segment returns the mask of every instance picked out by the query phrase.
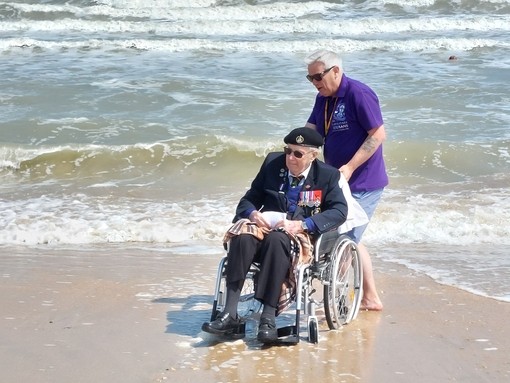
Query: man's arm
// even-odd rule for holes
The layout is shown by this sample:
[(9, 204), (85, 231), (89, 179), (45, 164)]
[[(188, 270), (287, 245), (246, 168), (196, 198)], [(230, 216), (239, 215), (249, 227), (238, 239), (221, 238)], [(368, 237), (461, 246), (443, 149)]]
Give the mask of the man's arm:
[(357, 168), (368, 160), (376, 151), (382, 144), (386, 138), (386, 135), (384, 125), (381, 126), (368, 131), (368, 136), (360, 147), (348, 163), (343, 166), (339, 169), (342, 174), (349, 180), (352, 174)]

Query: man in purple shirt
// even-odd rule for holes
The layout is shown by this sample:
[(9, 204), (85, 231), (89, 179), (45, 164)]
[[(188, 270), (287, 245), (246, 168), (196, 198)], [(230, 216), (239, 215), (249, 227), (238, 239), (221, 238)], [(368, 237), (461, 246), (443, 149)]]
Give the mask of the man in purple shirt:
[[(347, 178), (353, 196), (366, 212), (370, 220), (381, 197), (384, 188), (389, 183), (383, 156), (382, 144), (386, 137), (382, 116), (377, 95), (367, 85), (347, 77), (343, 72), (341, 59), (336, 53), (325, 50), (319, 50), (307, 57), (305, 62), (308, 66), (307, 78), (316, 88), (318, 92), (312, 112), (305, 126), (316, 130), (325, 138), (324, 151), (325, 162), (337, 168)], [(358, 243), (363, 265), (364, 279), (364, 293), (360, 309), (375, 310), (382, 310), (383, 306), (375, 286), (370, 256), (365, 246), (359, 243), (367, 225), (352, 229), (348, 234)]]

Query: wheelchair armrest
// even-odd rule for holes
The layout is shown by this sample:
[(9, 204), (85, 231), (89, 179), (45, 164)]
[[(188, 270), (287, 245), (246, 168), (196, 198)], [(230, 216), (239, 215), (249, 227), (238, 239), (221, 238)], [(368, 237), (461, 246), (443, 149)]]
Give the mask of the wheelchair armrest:
[(314, 252), (317, 258), (322, 255), (331, 252), (336, 241), (340, 235), (336, 229), (331, 231), (327, 232), (320, 235), (315, 242), (314, 247)]

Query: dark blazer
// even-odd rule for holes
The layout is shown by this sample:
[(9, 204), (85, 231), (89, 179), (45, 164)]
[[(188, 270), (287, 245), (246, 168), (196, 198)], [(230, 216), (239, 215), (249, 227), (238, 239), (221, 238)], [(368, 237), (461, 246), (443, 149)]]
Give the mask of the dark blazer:
[[(339, 184), (340, 173), (337, 169), (317, 159), (313, 163), (301, 191), (321, 191), (321, 197), (320, 206), (313, 206), (299, 205), (293, 215), (287, 219), (300, 220), (309, 217), (313, 220), (317, 227), (319, 232), (313, 234), (321, 234), (336, 228), (345, 222), (348, 210), (347, 203)], [(288, 170), (286, 166), (284, 153), (274, 152), (268, 154), (255, 178), (252, 182), (251, 187), (241, 199), (237, 207), (234, 222), (241, 218), (246, 218), (246, 212), (253, 210), (287, 212), (287, 204), (286, 191), (289, 187), (288, 176)]]

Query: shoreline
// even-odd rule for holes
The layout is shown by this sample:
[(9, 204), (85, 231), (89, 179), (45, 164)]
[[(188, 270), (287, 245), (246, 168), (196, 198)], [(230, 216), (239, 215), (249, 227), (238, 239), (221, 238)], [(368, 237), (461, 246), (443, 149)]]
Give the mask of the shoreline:
[(277, 383), (290, 381), (367, 382), (371, 383), (451, 381), (474, 382), (504, 382), (510, 378), (510, 336), (506, 320), (510, 313), (510, 303), (475, 295), (456, 288), (439, 284), (402, 266), (373, 258), (375, 277), (385, 308), (383, 312), (360, 312), (356, 320), (338, 331), (330, 331), (321, 323), (319, 345), (309, 344), (303, 334), (299, 345), (264, 348), (255, 338), (256, 324), (250, 323), (246, 339), (219, 344), (214, 337), (199, 330), (210, 314), (216, 269), (222, 253), (202, 255), (160, 251), (103, 246), (93, 250), (82, 251), (51, 249), (18, 250), (10, 248), (0, 248), (2, 275), (0, 280), (2, 313), (0, 335), (3, 340), (0, 350), (1, 369), (0, 380), (5, 382), (29, 380), (41, 383), (80, 382), (249, 382), (253, 381)]

